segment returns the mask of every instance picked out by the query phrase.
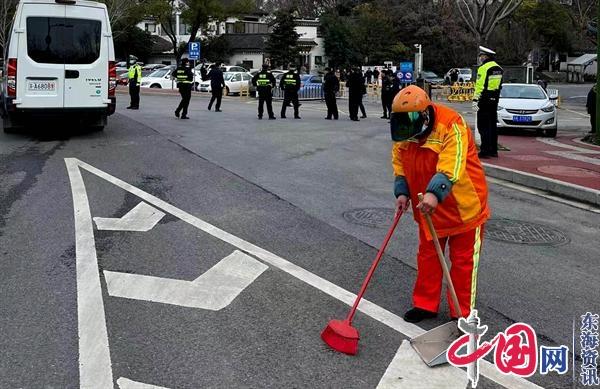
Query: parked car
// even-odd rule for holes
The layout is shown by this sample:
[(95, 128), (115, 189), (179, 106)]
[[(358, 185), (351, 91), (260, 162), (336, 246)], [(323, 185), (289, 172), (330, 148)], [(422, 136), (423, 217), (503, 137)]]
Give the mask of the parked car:
[(536, 84), (504, 84), (501, 89), (498, 110), (498, 116), (497, 125), (499, 129), (504, 128), (512, 128), (533, 129), (539, 132), (544, 131), (546, 136), (551, 137), (555, 137), (557, 132), (557, 110), (542, 87)]
[(102, 3), (46, 0), (22, 1), (17, 5), (10, 37), (6, 50), (6, 72), (0, 96), (0, 113), (4, 120), (4, 130), (9, 132), (23, 125), (28, 120), (61, 115), (65, 122), (77, 121), (99, 130), (107, 123), (107, 117), (115, 112), (116, 67), (111, 27), (106, 6)]
[(314, 97), (322, 95), (322, 87), (323, 81), (322, 76), (318, 75), (300, 75), (301, 82), (301, 86), (299, 92), (300, 96), (308, 95), (305, 97), (309, 97), (308, 94)]
[(458, 73), (457, 82), (470, 82), (472, 79), (472, 69), (468, 68), (452, 68), (446, 73), (444, 77), (444, 81), (447, 85), (451, 83), (451, 79), (450, 74), (454, 69), (458, 70)]
[[(141, 84), (141, 88), (173, 89), (177, 89), (177, 85), (176, 81), (171, 76), (173, 71), (176, 67), (174, 65), (170, 65), (157, 70), (146, 76), (142, 76)], [(196, 77), (196, 86), (200, 77), (198, 74)]]
[(444, 80), (445, 79), (440, 78), (437, 74), (431, 71), (422, 71), (421, 76), (423, 79), (431, 84), (436, 85), (443, 84)]
[(142, 65), (142, 70), (145, 71), (152, 71), (166, 67), (168, 65), (162, 64), (147, 64), (143, 66)]
[(128, 85), (128, 72), (126, 69), (125, 71), (117, 72), (117, 84), (120, 85)]
[[(246, 72), (224, 72), (223, 76), (226, 86), (226, 94), (233, 94), (240, 93), (242, 86), (246, 85), (250, 89), (252, 77), (250, 73)], [(211, 85), (210, 80), (200, 82), (199, 89), (202, 92), (211, 92)]]

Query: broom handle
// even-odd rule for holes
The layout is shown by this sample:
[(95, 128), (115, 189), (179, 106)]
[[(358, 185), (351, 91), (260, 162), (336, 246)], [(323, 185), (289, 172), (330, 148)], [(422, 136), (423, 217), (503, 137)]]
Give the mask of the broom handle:
[[(429, 214), (424, 214), (430, 233), (432, 236), (435, 247), (443, 272), (444, 277), (447, 283), (452, 299), (454, 305), (459, 317), (463, 317), (459, 302), (454, 287), (440, 243), (436, 232)], [(419, 201), (423, 201), (423, 194), (419, 192), (418, 197)]]
[(403, 212), (402, 210), (398, 209), (396, 212), (394, 220), (376, 257), (370, 268), (368, 273), (363, 283), (352, 308), (350, 311), (346, 320), (350, 324), (357, 309), (358, 305), (364, 294), (378, 264), (390, 240)]

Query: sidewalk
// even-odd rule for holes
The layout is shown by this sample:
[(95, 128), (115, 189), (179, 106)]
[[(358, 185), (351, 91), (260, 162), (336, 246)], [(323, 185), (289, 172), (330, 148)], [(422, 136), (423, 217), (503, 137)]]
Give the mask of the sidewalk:
[(580, 141), (582, 134), (562, 132), (555, 138), (536, 137), (528, 134), (504, 135), (499, 135), (499, 143), (509, 150), (500, 150), (498, 158), (487, 158), (482, 160), (486, 168), (486, 172), (489, 176), (506, 180), (519, 184), (543, 190), (569, 198), (600, 206), (600, 147), (587, 144)]

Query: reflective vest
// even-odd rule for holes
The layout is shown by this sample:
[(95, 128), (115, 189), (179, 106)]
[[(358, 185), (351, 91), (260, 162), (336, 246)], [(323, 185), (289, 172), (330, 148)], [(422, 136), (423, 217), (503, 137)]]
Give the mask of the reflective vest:
[(294, 74), (286, 74), (284, 78), (284, 85), (287, 86), (296, 86), (297, 84), (296, 79)]
[(434, 126), (432, 132), (424, 139), (413, 139), (394, 143), (392, 151), (392, 164), (395, 176), (404, 176), (410, 193), (414, 219), (429, 239), (431, 239), (422, 214), (415, 206), (419, 204), (418, 193), (425, 193), (431, 179), (437, 173), (443, 173), (453, 184), (449, 195), (437, 207), (432, 216), (433, 223), (439, 236), (444, 237), (459, 234), (478, 227), (488, 219), (490, 214), (488, 206), (488, 191), (484, 171), (478, 156), (472, 133), (461, 116), (455, 111), (441, 104), (434, 104)]
[[(142, 73), (141, 67), (139, 64), (135, 64), (130, 66), (128, 72), (128, 76), (129, 80), (136, 79), (137, 79), (137, 83), (141, 83)], [(137, 72), (137, 77), (136, 75)]]
[(176, 75), (177, 83), (186, 84), (191, 84), (193, 81), (193, 75), (191, 74), (191, 70), (188, 68), (186, 68), (181, 67), (176, 70)]
[(494, 61), (488, 61), (478, 68), (474, 95), (473, 100), (481, 100), (482, 102), (486, 102), (490, 100), (498, 100), (502, 82), (503, 69)]
[(268, 77), (267, 73), (259, 73), (258, 76), (258, 78), (256, 82), (258, 87), (273, 87), (272, 83), (271, 85), (271, 81)]

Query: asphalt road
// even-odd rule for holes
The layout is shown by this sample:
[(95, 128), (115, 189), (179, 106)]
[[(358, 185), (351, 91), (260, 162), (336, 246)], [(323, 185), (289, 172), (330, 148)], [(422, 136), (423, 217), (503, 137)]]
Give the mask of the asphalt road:
[[(224, 100), (223, 113), (205, 111), (206, 99), (194, 97), (189, 122), (176, 119), (171, 112), (178, 102), (173, 96), (142, 96), (141, 111), (125, 111), (126, 96), (120, 96), (118, 110), (103, 133), (42, 126), (18, 135), (0, 135), (0, 303), (1, 334), (0, 387), (69, 388), (107, 379), (125, 389), (132, 381), (169, 388), (232, 387), (376, 388), (411, 328), (395, 319), (411, 306), (410, 295), (415, 273), (416, 227), (409, 214), (404, 217), (365, 297), (376, 305), (357, 315), (354, 323), (361, 331), (360, 353), (355, 358), (336, 354), (323, 345), (318, 335), (329, 319), (345, 317), (344, 290), (356, 293), (390, 221), (393, 206), (388, 131), (376, 104), (368, 105), (369, 118), (360, 122), (322, 120), (325, 108), (320, 103), (305, 103), (301, 108), (302, 120), (257, 121), (254, 102), (231, 98)], [(490, 227), (483, 245), (477, 304), (482, 321), (493, 335), (516, 321), (534, 326), (541, 345), (571, 345), (573, 320), (588, 311), (599, 313), (598, 214), (507, 187), (501, 183), (491, 183), (490, 192), (495, 228)], [(408, 363), (394, 387), (437, 388), (466, 387), (466, 378), (449, 367), (432, 370)], [(164, 215), (147, 231), (118, 231), (116, 227), (101, 229), (90, 217), (121, 218), (141, 203)], [(204, 277), (236, 250), (245, 253), (244, 271)], [(543, 387), (572, 387), (571, 368), (567, 376), (534, 374), (529, 380)], [(517, 244), (500, 241), (504, 225), (518, 237), (555, 244)], [(169, 296), (156, 296), (141, 284), (177, 283)], [(181, 292), (203, 274), (203, 284), (194, 290), (206, 298), (192, 302)], [(445, 304), (439, 318), (419, 324), (426, 330), (448, 321)], [(482, 375), (479, 387), (494, 388), (502, 386)], [(234, 296), (224, 307), (215, 308), (223, 295)], [(247, 282), (238, 294), (231, 292), (245, 277)], [(118, 297), (138, 291), (138, 298)], [(155, 302), (179, 297), (176, 303)]]

